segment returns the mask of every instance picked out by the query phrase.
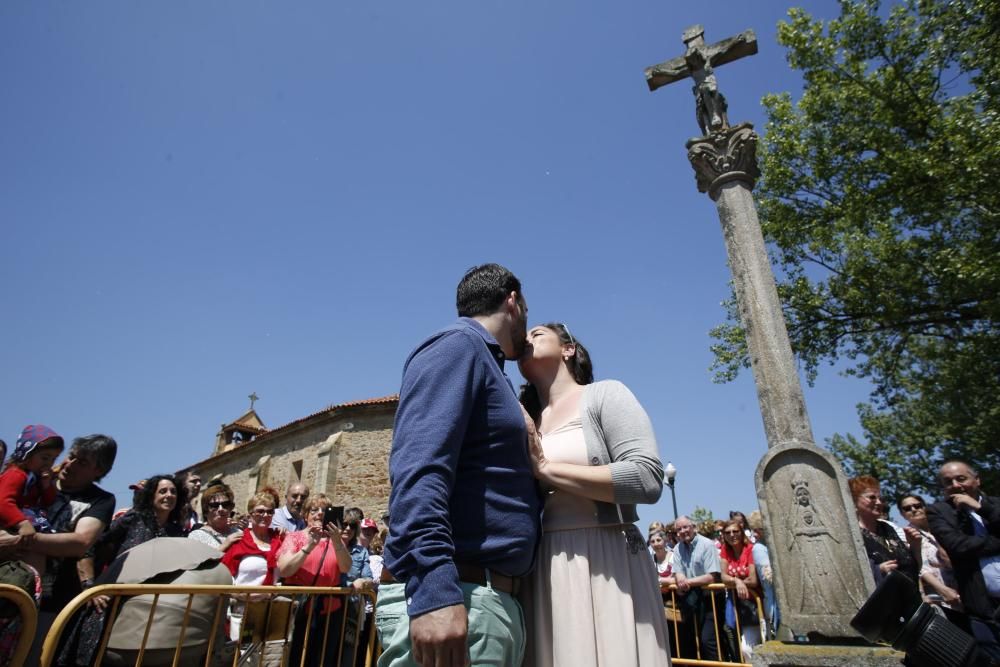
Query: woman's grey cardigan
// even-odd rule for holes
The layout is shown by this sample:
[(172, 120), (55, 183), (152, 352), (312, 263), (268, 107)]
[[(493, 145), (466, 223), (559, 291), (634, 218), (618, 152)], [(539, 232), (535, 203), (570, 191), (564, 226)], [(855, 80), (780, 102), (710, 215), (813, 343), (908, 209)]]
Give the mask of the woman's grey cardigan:
[(657, 502), (662, 492), (663, 469), (651, 423), (647, 414), (630, 390), (621, 382), (614, 380), (604, 380), (584, 386), (582, 400), (581, 418), (588, 459), (592, 466), (609, 465), (611, 471), (615, 503), (597, 502), (597, 518), (601, 524), (619, 523), (632, 523), (638, 520), (635, 503), (649, 504)]

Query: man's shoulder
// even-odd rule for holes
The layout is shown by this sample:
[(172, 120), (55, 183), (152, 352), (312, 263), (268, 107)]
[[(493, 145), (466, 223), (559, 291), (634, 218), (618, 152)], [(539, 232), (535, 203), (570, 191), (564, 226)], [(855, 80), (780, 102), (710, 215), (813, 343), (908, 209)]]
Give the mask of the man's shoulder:
[(448, 359), (448, 366), (452, 366), (463, 358), (472, 361), (478, 357), (481, 352), (486, 354), (488, 342), (480, 331), (468, 323), (460, 320), (428, 336), (411, 351), (404, 365), (404, 372), (414, 369), (440, 366), (443, 359)]
[(420, 351), (432, 346), (453, 344), (458, 345), (473, 343), (484, 340), (482, 334), (466, 321), (459, 320), (434, 332), (425, 338), (416, 346), (411, 354), (411, 358)]
[(926, 511), (929, 517), (933, 515), (942, 516), (944, 517), (955, 514), (955, 507), (945, 500), (937, 501), (928, 505)]

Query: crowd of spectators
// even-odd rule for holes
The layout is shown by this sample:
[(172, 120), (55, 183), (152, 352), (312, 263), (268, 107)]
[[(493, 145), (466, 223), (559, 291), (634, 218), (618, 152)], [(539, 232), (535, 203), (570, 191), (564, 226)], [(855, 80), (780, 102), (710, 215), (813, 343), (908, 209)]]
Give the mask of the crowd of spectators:
[[(115, 498), (96, 484), (111, 471), (118, 450), (114, 438), (99, 434), (76, 438), (67, 449), (62, 438), (46, 425), (32, 425), (24, 428), (9, 458), (7, 445), (0, 439), (0, 455), (6, 462), (0, 481), (0, 563), (17, 563), (35, 583), (25, 587), (38, 601), (41, 615), (36, 645), (59, 610), (96, 582), (125, 551), (158, 538), (187, 538), (215, 550), (235, 585), (343, 586), (366, 592), (377, 591), (389, 516), (381, 516), (382, 526), (358, 507), (343, 508), (299, 482), (290, 484), (283, 495), (270, 487), (255, 494), (243, 509), (236, 506), (233, 490), (219, 477), (204, 485), (199, 474), (159, 474), (133, 484), (133, 506), (114, 513)], [(982, 494), (977, 471), (962, 461), (947, 461), (938, 472), (942, 500), (929, 506), (920, 494), (908, 493), (894, 503), (905, 524), (891, 523), (878, 480), (863, 475), (849, 480), (856, 516), (875, 583), (897, 570), (914, 581), (927, 602), (965, 616), (965, 627), (989, 650), (996, 647), (996, 617), (1000, 601), (1000, 500)], [(756, 645), (776, 635), (781, 624), (761, 512), (731, 511), (728, 520), (709, 520), (697, 525), (687, 516), (649, 526), (648, 545), (671, 621), (682, 631), (670, 634), (672, 655), (730, 661), (748, 657)], [(305, 629), (344, 623), (365, 605), (358, 646), (364, 646), (374, 626), (369, 598), (356, 595), (298, 606), (291, 652), (294, 663), (320, 665), (318, 642), (304, 648)], [(107, 602), (98, 597), (78, 618), (58, 653), (58, 665), (90, 665), (106, 624)], [(236, 601), (228, 614), (228, 637), (239, 645), (249, 601)], [(0, 620), (0, 665), (19, 630), (16, 618)], [(363, 652), (345, 646), (343, 665), (363, 660)], [(704, 589), (715, 582), (728, 585), (725, 591)], [(339, 654), (327, 645), (327, 665)]]
[[(889, 519), (890, 504), (883, 500), (878, 479), (859, 475), (848, 482), (868, 562), (876, 586), (893, 571), (903, 573), (919, 588), (925, 602), (943, 607), (950, 619), (969, 632), (995, 660), (1000, 654), (997, 620), (1000, 615), (1000, 500), (981, 493), (978, 473), (964, 461), (947, 461), (938, 471), (941, 500), (929, 505), (919, 493), (907, 493), (894, 502), (903, 523), (895, 523)], [(703, 659), (734, 661), (749, 657), (756, 645), (777, 635), (780, 620), (763, 519), (758, 510), (747, 517), (739, 511), (731, 511), (728, 520), (707, 519), (697, 524), (685, 515), (667, 524), (655, 520), (649, 527), (648, 545), (664, 596), (668, 619), (678, 624), (680, 646), (675, 646), (675, 633), (670, 634), (672, 655), (692, 658), (698, 651)], [(725, 592), (704, 590), (704, 586), (715, 583), (728, 584)], [(718, 614), (711, 613), (713, 597)]]
[[(648, 543), (667, 610), (668, 620), (679, 625), (678, 632), (670, 634), (672, 656), (690, 658), (698, 655), (707, 660), (739, 661), (750, 656), (754, 647), (766, 639), (774, 637), (780, 621), (775, 600), (772, 571), (766, 545), (763, 518), (758, 510), (747, 518), (742, 512), (732, 511), (728, 520), (705, 520), (698, 524), (685, 515), (669, 523), (653, 522), (649, 527)], [(727, 584), (727, 591), (705, 589), (708, 584)]]
[[(16, 564), (34, 585), (23, 587), (36, 598), (40, 610), (36, 644), (26, 664), (37, 664), (42, 641), (57, 612), (84, 590), (98, 583), (114, 583), (115, 564), (131, 549), (160, 538), (183, 538), (205, 545), (224, 569), (226, 582), (241, 585), (343, 586), (366, 592), (376, 591), (388, 516), (382, 516), (382, 527), (357, 507), (336, 507), (333, 500), (299, 482), (287, 486), (283, 502), (278, 490), (267, 488), (253, 495), (245, 508), (237, 508), (234, 494), (223, 478), (213, 478), (204, 486), (199, 474), (190, 472), (185, 475), (158, 474), (132, 484), (133, 506), (115, 512), (115, 497), (96, 484), (112, 470), (117, 452), (115, 439), (101, 434), (76, 438), (59, 464), (56, 460), (65, 447), (63, 439), (47, 426), (34, 425), (25, 428), (9, 458), (6, 444), (0, 439), (0, 457), (7, 461), (0, 480), (0, 562)], [(300, 664), (305, 650), (305, 665), (321, 665), (318, 640), (304, 646), (305, 629), (321, 627), (329, 620), (332, 629), (354, 618), (367, 597), (326, 596), (315, 603), (298, 605), (291, 645), (292, 664)], [(70, 666), (92, 664), (106, 626), (109, 600), (99, 596), (76, 616), (57, 651), (56, 664)], [(238, 646), (247, 641), (244, 615), (254, 602), (250, 596), (232, 601), (226, 622), (229, 638)], [(0, 620), (0, 663), (5, 665), (20, 629), (18, 618)], [(356, 651), (372, 633), (371, 604), (367, 601), (360, 640), (345, 649), (342, 665), (363, 661), (364, 651)], [(327, 643), (323, 664), (336, 664), (341, 647)]]

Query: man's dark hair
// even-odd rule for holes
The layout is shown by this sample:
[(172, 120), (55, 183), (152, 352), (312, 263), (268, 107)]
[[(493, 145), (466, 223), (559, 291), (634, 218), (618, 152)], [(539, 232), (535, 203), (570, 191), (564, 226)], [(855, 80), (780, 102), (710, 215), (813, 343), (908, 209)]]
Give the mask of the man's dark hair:
[(459, 317), (472, 317), (491, 314), (497, 311), (511, 292), (517, 292), (521, 297), (521, 284), (517, 277), (507, 269), (499, 264), (491, 263), (473, 267), (467, 271), (458, 285), (456, 303)]
[(93, 434), (88, 436), (75, 438), (70, 450), (91, 457), (102, 472), (97, 481), (101, 479), (111, 471), (116, 457), (117, 449), (117, 443), (112, 437), (101, 434)]

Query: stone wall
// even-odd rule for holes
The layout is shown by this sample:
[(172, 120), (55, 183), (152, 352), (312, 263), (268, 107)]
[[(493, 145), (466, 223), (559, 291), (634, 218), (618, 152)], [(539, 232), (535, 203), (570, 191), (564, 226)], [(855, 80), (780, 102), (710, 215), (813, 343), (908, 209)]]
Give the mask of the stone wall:
[[(290, 483), (301, 481), (308, 485), (312, 493), (322, 492), (331, 497), (336, 505), (362, 507), (366, 516), (378, 518), (387, 510), (389, 490), (388, 463), (396, 401), (384, 401), (380, 403), (338, 406), (271, 431), (250, 442), (197, 463), (178, 472), (196, 470), (206, 484), (216, 474), (223, 474), (225, 482), (234, 490), (237, 512), (244, 513), (251, 496), (259, 489), (269, 486), (277, 490), (282, 497)], [(200, 514), (200, 498), (195, 505)]]

